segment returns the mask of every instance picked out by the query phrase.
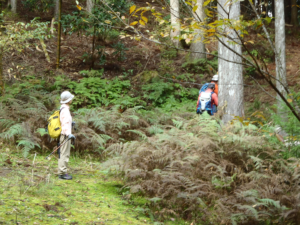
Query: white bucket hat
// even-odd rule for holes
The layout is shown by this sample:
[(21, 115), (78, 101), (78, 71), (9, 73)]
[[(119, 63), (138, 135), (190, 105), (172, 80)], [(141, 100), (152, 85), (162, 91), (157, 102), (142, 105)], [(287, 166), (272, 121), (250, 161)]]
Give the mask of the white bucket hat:
[(74, 94), (73, 96), (69, 91), (64, 91), (61, 95), (61, 99), (60, 103), (64, 104), (69, 102), (74, 98)]
[(218, 81), (218, 75), (217, 74), (212, 77), (212, 81)]

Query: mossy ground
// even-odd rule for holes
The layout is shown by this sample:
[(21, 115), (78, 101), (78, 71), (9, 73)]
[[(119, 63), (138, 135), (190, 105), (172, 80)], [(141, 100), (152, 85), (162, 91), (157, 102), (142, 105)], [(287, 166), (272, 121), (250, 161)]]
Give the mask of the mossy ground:
[[(49, 161), (45, 159), (45, 155), (36, 154), (32, 154), (25, 160), (20, 154), (13, 152), (7, 147), (2, 147), (0, 153), (0, 224), (123, 224), (153, 224), (150, 218), (145, 215), (142, 209), (143, 205), (148, 200), (137, 197), (133, 203), (123, 199), (117, 190), (124, 185), (121, 179), (108, 178), (100, 172), (101, 163), (93, 160), (91, 156), (84, 159), (77, 157), (71, 157), (69, 165), (73, 180), (69, 181), (59, 180), (56, 174), (57, 161), (54, 157)], [(174, 221), (166, 224), (179, 224)]]

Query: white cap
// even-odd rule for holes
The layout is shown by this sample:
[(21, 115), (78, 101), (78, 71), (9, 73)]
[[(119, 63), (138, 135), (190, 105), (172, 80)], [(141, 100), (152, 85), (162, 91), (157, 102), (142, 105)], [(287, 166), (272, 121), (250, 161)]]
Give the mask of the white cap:
[(212, 77), (212, 81), (218, 81), (218, 75), (217, 74)]
[(61, 99), (60, 103), (62, 103), (62, 104), (70, 102), (74, 97), (74, 95), (73, 95), (68, 91), (64, 91), (61, 95)]

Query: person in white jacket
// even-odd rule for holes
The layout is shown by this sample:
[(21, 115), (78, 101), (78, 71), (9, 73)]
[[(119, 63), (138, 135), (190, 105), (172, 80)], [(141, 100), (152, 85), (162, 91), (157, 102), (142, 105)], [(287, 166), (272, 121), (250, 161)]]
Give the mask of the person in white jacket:
[[(75, 141), (75, 137), (72, 133), (72, 117), (70, 111), (70, 104), (71, 104), (74, 97), (69, 91), (64, 91), (61, 95), (61, 100), (60, 117), (61, 127), (62, 129), (60, 139), (60, 143), (62, 143), (67, 139), (74, 139)], [(58, 162), (58, 170), (59, 178), (62, 179), (67, 180), (71, 180), (72, 176), (67, 173), (69, 158), (70, 157), (71, 143), (72, 142), (68, 141), (61, 147), (60, 148), (60, 156)]]

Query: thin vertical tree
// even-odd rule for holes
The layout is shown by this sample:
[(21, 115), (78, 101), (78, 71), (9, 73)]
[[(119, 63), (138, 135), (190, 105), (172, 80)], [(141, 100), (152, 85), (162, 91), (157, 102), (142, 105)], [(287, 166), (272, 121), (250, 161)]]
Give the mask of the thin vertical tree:
[(14, 13), (17, 13), (17, 0), (10, 0), (8, 1), (8, 5), (12, 6), (11, 7), (11, 11)]
[[(219, 39), (218, 53), (220, 57), (218, 62), (219, 86), (219, 109), (223, 107), (224, 113), (222, 120), (225, 124), (232, 120), (236, 116), (244, 117), (244, 102), (243, 77), (242, 73), (243, 71), (242, 62), (242, 58), (238, 54), (242, 55), (242, 49), (238, 38), (238, 34), (234, 30), (230, 29), (224, 25), (222, 32), (226, 35)], [(234, 19), (238, 20), (240, 16), (240, 2), (238, 1), (218, 0), (218, 12), (220, 19)], [(226, 59), (232, 62), (228, 62), (222, 59)], [(231, 43), (234, 41), (236, 43)]]
[(60, 0), (55, 0), (54, 11), (54, 16), (55, 20), (58, 20), (59, 10), (59, 4)]
[(60, 65), (60, 61), (61, 47), (61, 18), (62, 4), (62, 0), (58, 0), (58, 25), (57, 42), (57, 54), (56, 65), (56, 69), (58, 69)]
[[(206, 58), (205, 49), (205, 45), (203, 41), (203, 31), (200, 29), (196, 29), (195, 32), (196, 34), (192, 44), (191, 45), (190, 49), (192, 52), (190, 58), (192, 60), (203, 58)], [(197, 0), (197, 5), (194, 7), (197, 7), (195, 11), (193, 14), (194, 18), (199, 22), (204, 22), (206, 17), (203, 4), (204, 2), (204, 0)]]
[(170, 8), (171, 26), (171, 31), (170, 36), (173, 42), (176, 47), (179, 47), (180, 45), (179, 39), (175, 37), (179, 37), (180, 33), (180, 5), (179, 0), (170, 0)]
[(94, 7), (94, 1), (92, 0), (87, 0), (86, 7), (86, 8), (89, 13), (92, 13), (92, 11)]
[[(275, 1), (275, 48), (277, 53), (276, 56), (276, 86), (280, 93), (286, 96), (286, 92), (284, 88), (287, 85), (286, 80), (286, 62), (285, 41), (285, 18), (284, 1), (276, 0)], [(281, 98), (280, 95), (277, 95), (277, 105), (278, 109), (277, 113), (283, 118), (285, 118), (285, 114), (283, 111), (283, 107), (284, 103), (283, 103)]]

